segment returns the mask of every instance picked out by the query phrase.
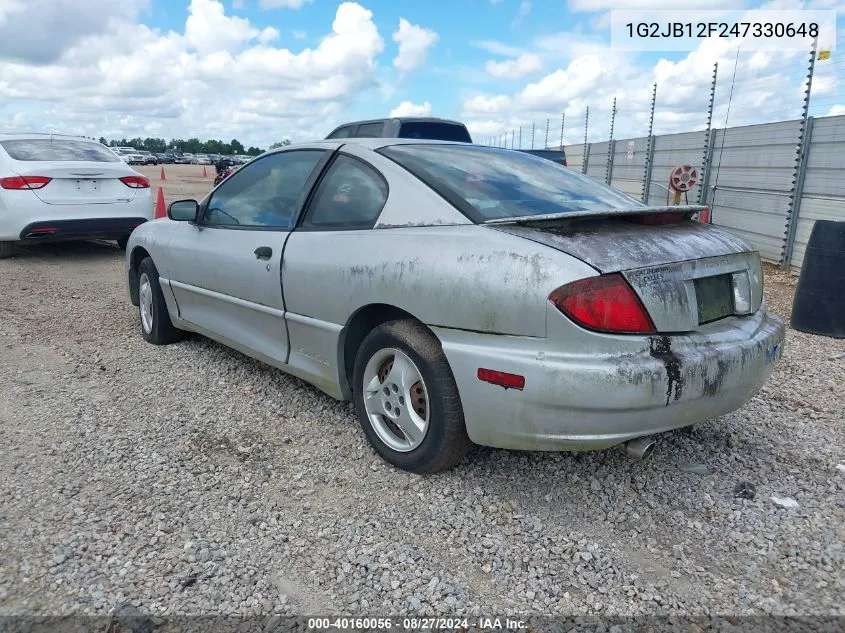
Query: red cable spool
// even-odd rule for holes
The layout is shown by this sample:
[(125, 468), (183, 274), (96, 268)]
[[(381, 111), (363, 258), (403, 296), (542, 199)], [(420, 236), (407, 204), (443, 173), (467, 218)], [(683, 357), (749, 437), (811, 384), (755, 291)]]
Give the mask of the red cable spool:
[(689, 165), (677, 166), (671, 173), (669, 180), (669, 186), (673, 191), (682, 193), (690, 191), (694, 185), (698, 183), (698, 170), (694, 167)]

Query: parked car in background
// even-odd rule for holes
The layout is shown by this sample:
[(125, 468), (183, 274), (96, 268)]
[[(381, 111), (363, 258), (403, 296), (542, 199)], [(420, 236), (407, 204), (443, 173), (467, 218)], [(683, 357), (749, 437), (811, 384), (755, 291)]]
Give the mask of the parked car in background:
[(155, 154), (160, 164), (175, 164), (175, 158), (172, 154), (168, 153), (157, 153)]
[[(362, 121), (344, 124), (331, 132), (326, 139), (359, 138), (400, 138), (438, 140), (472, 143), (472, 139), (465, 125), (459, 122), (431, 117), (399, 117), (393, 118)], [(520, 149), (516, 150), (534, 155), (567, 166), (565, 151), (562, 147), (558, 149)]]
[(143, 150), (138, 150), (138, 154), (142, 157), (145, 165), (158, 165), (158, 159), (156, 155), (149, 151)]
[(362, 121), (345, 124), (335, 129), (328, 135), (326, 139), (361, 138), (404, 138), (438, 140), (472, 143), (471, 137), (465, 125), (460, 122), (430, 117), (402, 117)]
[(124, 248), (129, 235), (135, 227), (152, 218), (152, 205), (149, 180), (129, 167), (115, 153), (97, 142), (78, 137), (44, 134), (0, 134), (0, 258), (12, 256), (14, 244), (61, 240), (98, 239), (115, 240)]
[(208, 155), (202, 154), (197, 154), (192, 157), (191, 164), (204, 165), (208, 165), (212, 164), (211, 160)]
[(146, 164), (146, 159), (137, 149), (130, 147), (117, 147), (112, 150), (129, 165), (142, 165)]
[(649, 207), (625, 194), (554, 162), (516, 151), (464, 143), (393, 139), (361, 139), (305, 143), (267, 152), (232, 174), (200, 202), (188, 200), (171, 203), (167, 219), (143, 224), (129, 238), (126, 261), (130, 298), (138, 306), (142, 337), (157, 345), (178, 340), (183, 331), (196, 331), (304, 379), (335, 398), (353, 400), (363, 432), (376, 451), (391, 464), (416, 473), (436, 472), (456, 464), (474, 443), (509, 449), (546, 450), (595, 450), (625, 443), (632, 457), (645, 457), (653, 448), (652, 434), (707, 421), (739, 408), (760, 390), (781, 354), (785, 324), (765, 308), (760, 255), (739, 237), (691, 219), (702, 207)]
[(517, 150), (542, 158), (567, 166), (567, 160), (565, 151), (562, 149), (523, 149), (521, 150)]
[(185, 164), (195, 164), (194, 158), (194, 154), (192, 153), (185, 152), (182, 157), (182, 161), (179, 161)]

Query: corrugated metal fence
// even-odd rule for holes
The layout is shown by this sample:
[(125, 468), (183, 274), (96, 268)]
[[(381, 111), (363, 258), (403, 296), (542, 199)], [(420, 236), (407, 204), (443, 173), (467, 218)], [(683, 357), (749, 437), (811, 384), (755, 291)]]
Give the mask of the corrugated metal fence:
[[(654, 137), (649, 182), (646, 184), (649, 138), (643, 137), (566, 146), (569, 167), (603, 182), (610, 180), (611, 184), (638, 199), (645, 199), (650, 204), (667, 204), (669, 172), (676, 166), (688, 164), (700, 169), (707, 187), (703, 202), (710, 207), (715, 224), (744, 238), (757, 248), (766, 260), (800, 269), (813, 222), (819, 219), (845, 221), (845, 116), (808, 119), (806, 134), (801, 138), (801, 120), (787, 121), (719, 130), (703, 131)], [(689, 203), (697, 203), (700, 184), (686, 195)], [(790, 212), (798, 213), (794, 232), (789, 235)]]

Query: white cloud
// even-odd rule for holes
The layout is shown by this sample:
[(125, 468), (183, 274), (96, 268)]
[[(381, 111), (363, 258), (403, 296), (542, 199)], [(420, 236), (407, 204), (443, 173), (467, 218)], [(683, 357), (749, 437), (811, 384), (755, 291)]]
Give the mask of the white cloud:
[[(262, 29), (245, 19), (227, 15), (218, 0), (191, 0), (184, 32), (163, 33), (138, 23), (131, 14), (115, 17), (97, 31), (73, 40), (49, 63), (21, 59), (19, 52), (1, 49), (0, 118), (11, 120), (15, 113), (23, 113), (22, 126), (51, 131), (121, 138), (154, 134), (180, 138), (198, 137), (237, 138), (245, 143), (265, 145), (281, 134), (300, 139), (323, 137), (357, 95), (370, 89), (377, 94), (377, 59), (385, 44), (373, 21), (373, 13), (352, 1), (339, 4), (330, 32), (321, 38), (318, 46), (295, 51), (271, 45), (280, 34), (272, 26)], [(44, 36), (60, 37), (62, 33), (60, 24)], [(104, 0), (77, 0), (90, 3)]]
[(294, 30), (292, 33), (293, 38), (297, 40), (303, 40), (307, 38), (307, 34), (305, 31), (299, 30)]
[(134, 19), (142, 8), (148, 5), (149, 0), (128, 0), (117, 2), (113, 0), (0, 0), (0, 57), (38, 64), (48, 64), (54, 62), (67, 50), (88, 36), (105, 31), (118, 21)]
[(260, 6), (265, 9), (279, 8), (300, 9), (304, 4), (312, 2), (312, 0), (260, 0)]
[(532, 3), (528, 0), (521, 0), (518, 11), (518, 18), (526, 17), (530, 12), (532, 8)]
[[(523, 139), (532, 122), (544, 130), (546, 119), (550, 119), (555, 143), (559, 139), (561, 112), (566, 116), (565, 143), (583, 143), (585, 108), (590, 107), (589, 141), (599, 141), (608, 138), (613, 98), (617, 98), (616, 139), (647, 134), (653, 82), (658, 82), (655, 128), (657, 134), (698, 130), (705, 128), (714, 61), (719, 64), (713, 123), (714, 127), (731, 126), (796, 118), (800, 117), (802, 88), (806, 73), (806, 54), (785, 52), (776, 54), (756, 52), (740, 53), (734, 88), (731, 92), (737, 46), (732, 42), (714, 38), (702, 42), (698, 49), (675, 61), (663, 59), (653, 64), (643, 64), (639, 57), (611, 51), (605, 42), (573, 33), (563, 33), (535, 39), (520, 55), (535, 54), (551, 71), (510, 91), (470, 90), (463, 99), (460, 115), (474, 134), (489, 138), (523, 128)], [(815, 112), (826, 114), (845, 102), (838, 94), (835, 77), (814, 81), (814, 95), (818, 100)], [(518, 50), (493, 42), (474, 42), (475, 46), (483, 49), (514, 53)]]
[(398, 44), (399, 50), (392, 64), (403, 74), (420, 68), (425, 64), (429, 48), (435, 44), (439, 38), (438, 34), (432, 30), (411, 24), (407, 19), (400, 18), (399, 28), (392, 36), (393, 41)]
[(427, 101), (422, 104), (415, 104), (409, 101), (403, 101), (396, 107), (391, 110), (389, 116), (396, 117), (431, 116), (432, 108), (431, 104)]
[(499, 62), (492, 60), (488, 60), (485, 65), (485, 71), (494, 77), (511, 80), (519, 79), (525, 76), (539, 72), (542, 68), (543, 64), (542, 60), (538, 55), (534, 54), (526, 53), (515, 59)]

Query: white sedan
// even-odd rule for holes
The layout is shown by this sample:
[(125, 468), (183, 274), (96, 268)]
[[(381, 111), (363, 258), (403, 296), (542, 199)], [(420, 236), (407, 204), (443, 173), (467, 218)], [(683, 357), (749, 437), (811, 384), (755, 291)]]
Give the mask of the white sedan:
[(0, 134), (0, 258), (11, 257), (14, 244), (59, 240), (114, 239), (124, 249), (130, 233), (135, 227), (153, 218), (149, 179), (132, 169), (105, 146), (85, 138), (43, 134)]

